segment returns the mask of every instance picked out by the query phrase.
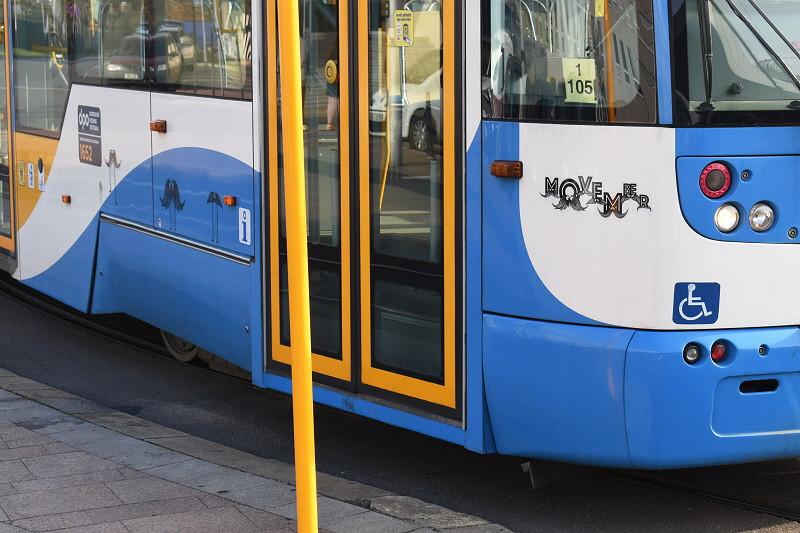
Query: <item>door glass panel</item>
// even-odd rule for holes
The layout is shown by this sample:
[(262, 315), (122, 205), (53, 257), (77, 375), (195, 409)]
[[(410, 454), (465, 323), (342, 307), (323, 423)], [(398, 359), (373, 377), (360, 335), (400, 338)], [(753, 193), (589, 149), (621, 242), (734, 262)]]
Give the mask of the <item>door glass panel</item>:
[[(321, 2), (300, 0), (300, 29), (302, 44), (302, 80), (306, 179), (307, 183), (308, 241), (312, 351), (316, 354), (342, 359), (342, 304), (341, 179), (338, 57), (339, 43), (339, 28), (337, 2), (330, 0)], [(280, 343), (289, 346), (289, 324), (287, 254), (285, 225), (283, 160), (279, 154), (278, 166), (279, 176), (279, 244), (280, 316)], [(280, 95), (278, 96), (278, 117), (280, 117)]]
[(9, 142), (7, 96), (6, 61), (7, 61), (5, 45), (5, 23), (3, 11), (0, 8), (0, 237), (12, 239), (12, 200), (11, 183), (9, 175), (10, 162), (9, 157)]
[(371, 366), (439, 383), (444, 382), (443, 314), (444, 269), (443, 260), (443, 188), (442, 100), (443, 78), (442, 20), (439, 0), (413, 0), (406, 2), (370, 0), (368, 45), (370, 114), (369, 157), (371, 336)]

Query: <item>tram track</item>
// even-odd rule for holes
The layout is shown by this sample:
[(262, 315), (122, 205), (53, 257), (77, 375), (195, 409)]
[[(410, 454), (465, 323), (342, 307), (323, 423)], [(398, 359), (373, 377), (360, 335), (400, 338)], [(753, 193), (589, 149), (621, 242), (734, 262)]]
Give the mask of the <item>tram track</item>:
[[(0, 276), (0, 290), (25, 305), (43, 312), (59, 320), (118, 343), (137, 348), (151, 356), (156, 356), (183, 365), (172, 358), (168, 351), (161, 343), (152, 341), (103, 323), (28, 289), (6, 276)], [(591, 469), (609, 479), (660, 491), (667, 491), (677, 495), (690, 496), (741, 510), (758, 513), (793, 522), (800, 522), (800, 507), (796, 510), (767, 505), (745, 499), (728, 496), (657, 473), (648, 473), (643, 471), (599, 470)], [(210, 374), (246, 383), (241, 377), (223, 370), (196, 365), (196, 370), (207, 370)], [(125, 316), (125, 321), (136, 322)]]

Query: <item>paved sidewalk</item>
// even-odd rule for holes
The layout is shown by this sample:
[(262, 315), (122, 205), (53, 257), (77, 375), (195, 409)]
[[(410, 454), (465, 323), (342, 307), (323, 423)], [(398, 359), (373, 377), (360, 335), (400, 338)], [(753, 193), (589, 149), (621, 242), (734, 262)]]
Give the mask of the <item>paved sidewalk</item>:
[[(261, 458), (180, 432), (98, 405), (79, 397), (0, 369), (0, 533), (59, 531), (74, 533), (238, 532), (295, 532), (295, 500), (292, 464)], [(336, 477), (319, 474), (319, 518), (321, 531), (348, 533), (369, 532), (403, 533), (443, 531), (455, 533), (500, 532), (509, 531), (482, 519)]]

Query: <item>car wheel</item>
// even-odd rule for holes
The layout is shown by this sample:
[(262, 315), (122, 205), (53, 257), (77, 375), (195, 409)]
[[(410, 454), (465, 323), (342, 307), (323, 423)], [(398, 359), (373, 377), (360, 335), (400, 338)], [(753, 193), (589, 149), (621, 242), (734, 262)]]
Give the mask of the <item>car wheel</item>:
[(429, 150), (430, 144), (432, 141), (432, 133), (431, 129), (423, 117), (414, 117), (409, 127), (409, 142), (412, 148), (419, 151), (426, 152)]

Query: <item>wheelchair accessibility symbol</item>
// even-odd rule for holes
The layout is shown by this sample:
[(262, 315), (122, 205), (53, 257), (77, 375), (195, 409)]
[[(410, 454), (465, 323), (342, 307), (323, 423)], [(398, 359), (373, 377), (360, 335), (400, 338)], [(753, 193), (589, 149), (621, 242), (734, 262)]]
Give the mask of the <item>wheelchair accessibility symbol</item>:
[(676, 283), (674, 293), (673, 322), (677, 324), (714, 324), (718, 318), (720, 294), (720, 285), (716, 283), (707, 283), (686, 282), (682, 283)]

